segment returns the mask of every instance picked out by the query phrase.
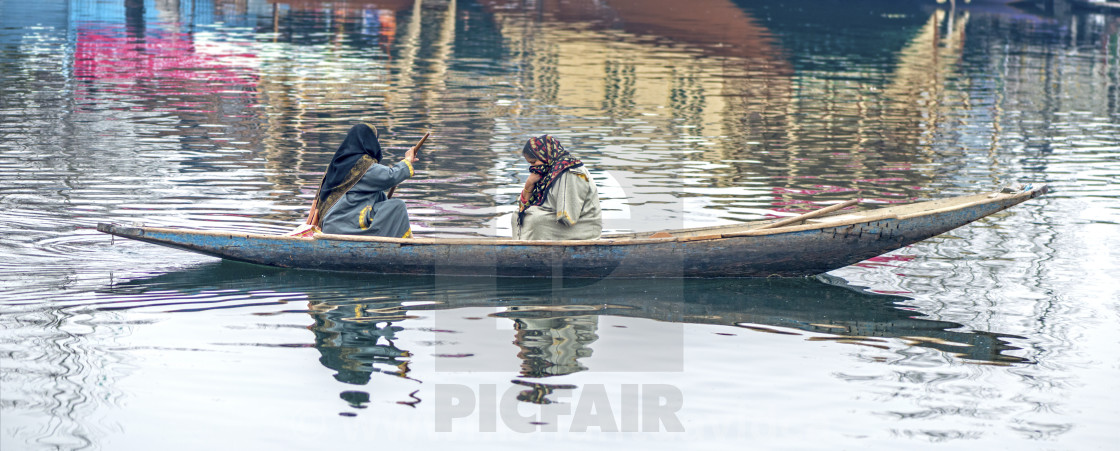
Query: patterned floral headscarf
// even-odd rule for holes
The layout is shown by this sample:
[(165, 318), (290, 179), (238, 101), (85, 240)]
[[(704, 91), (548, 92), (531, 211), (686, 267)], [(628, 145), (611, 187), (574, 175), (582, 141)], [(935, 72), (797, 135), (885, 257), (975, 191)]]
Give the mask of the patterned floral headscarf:
[(550, 135), (542, 135), (542, 136), (530, 138), (523, 148), (523, 153), (544, 164), (530, 167), (530, 172), (542, 177), (533, 187), (526, 202), (519, 205), (518, 223), (521, 224), (525, 210), (531, 206), (538, 206), (543, 205), (552, 186), (566, 170), (583, 166), (583, 162), (572, 156), (566, 151), (558, 140)]

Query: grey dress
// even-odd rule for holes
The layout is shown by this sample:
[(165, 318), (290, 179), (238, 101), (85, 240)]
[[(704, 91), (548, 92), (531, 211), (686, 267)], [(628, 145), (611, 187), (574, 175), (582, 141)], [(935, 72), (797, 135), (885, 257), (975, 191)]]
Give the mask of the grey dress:
[(516, 240), (584, 240), (600, 238), (602, 230), (602, 217), (597, 187), (585, 167), (580, 167), (565, 171), (550, 189), (543, 205), (526, 208), (522, 224), (518, 226), (517, 213), (512, 216), (512, 238)]
[(403, 238), (412, 237), (408, 216), (404, 202), (399, 199), (388, 199), (385, 192), (413, 175), (413, 169), (407, 161), (402, 161), (391, 167), (379, 164), (373, 164), (353, 187), (349, 189), (325, 215), (321, 222), (321, 229), (323, 233), (379, 236)]

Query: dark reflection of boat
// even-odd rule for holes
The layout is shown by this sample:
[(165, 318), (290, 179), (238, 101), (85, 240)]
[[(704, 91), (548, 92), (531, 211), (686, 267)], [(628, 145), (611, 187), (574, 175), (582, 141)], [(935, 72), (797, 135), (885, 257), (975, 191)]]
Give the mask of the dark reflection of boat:
[[(322, 354), (321, 363), (338, 372), (338, 380), (363, 385), (374, 371), (408, 377), (408, 351), (395, 347), (395, 336), (410, 332), (409, 320), (424, 312), (476, 307), (501, 308), (489, 316), (514, 321), (514, 341), (520, 348), (520, 376), (537, 378), (585, 370), (580, 359), (592, 354), (599, 320), (603, 315), (651, 319), (668, 322), (735, 326), (758, 331), (792, 334), (811, 333), (810, 340), (832, 340), (887, 348), (891, 338), (925, 348), (936, 349), (969, 361), (1000, 364), (1027, 363), (1007, 340), (1016, 337), (992, 332), (965, 330), (961, 324), (925, 318), (923, 314), (905, 308), (906, 297), (872, 293), (830, 276), (798, 279), (743, 279), (565, 280), (398, 277), (276, 269), (230, 262), (217, 262), (202, 267), (119, 284), (109, 289), (114, 293), (185, 292), (184, 302), (172, 303), (178, 311), (237, 307), (213, 304), (191, 292), (218, 290), (227, 297), (231, 291), (248, 293), (266, 289), (271, 293), (291, 293), (310, 302), (307, 311), (314, 319), (315, 346)], [(169, 294), (161, 298), (161, 305), (167, 306)]]

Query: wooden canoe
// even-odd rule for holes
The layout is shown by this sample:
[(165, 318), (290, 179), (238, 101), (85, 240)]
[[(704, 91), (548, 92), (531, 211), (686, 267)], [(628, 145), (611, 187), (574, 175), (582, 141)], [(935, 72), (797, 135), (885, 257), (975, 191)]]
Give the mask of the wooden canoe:
[(663, 233), (636, 233), (605, 235), (599, 240), (557, 241), (523, 241), (504, 238), (392, 238), (321, 234), (305, 237), (97, 224), (100, 232), (237, 261), (291, 268), (398, 274), (517, 277), (630, 278), (674, 277), (793, 277), (813, 275), (850, 265), (946, 232), (1038, 196), (1048, 191), (1046, 186), (1022, 188), (899, 205), (856, 212), (843, 211), (777, 227), (762, 228), (776, 220), (766, 220), (723, 226), (674, 230)]

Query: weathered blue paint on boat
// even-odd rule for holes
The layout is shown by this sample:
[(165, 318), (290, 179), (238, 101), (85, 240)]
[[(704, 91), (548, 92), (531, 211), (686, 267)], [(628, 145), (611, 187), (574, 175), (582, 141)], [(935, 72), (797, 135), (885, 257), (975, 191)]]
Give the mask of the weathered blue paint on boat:
[(1045, 193), (1046, 186), (943, 199), (851, 213), (843, 212), (782, 227), (754, 230), (772, 220), (726, 226), (669, 231), (670, 237), (652, 239), (648, 233), (610, 235), (598, 240), (564, 241), (520, 241), (496, 238), (461, 239), (423, 238), (404, 239), (320, 234), (312, 238), (98, 224), (98, 231), (228, 259), (282, 267), (398, 274), (473, 275), (509, 277), (570, 277), (585, 278), (622, 277), (788, 277), (818, 274), (858, 262), (940, 234)]

